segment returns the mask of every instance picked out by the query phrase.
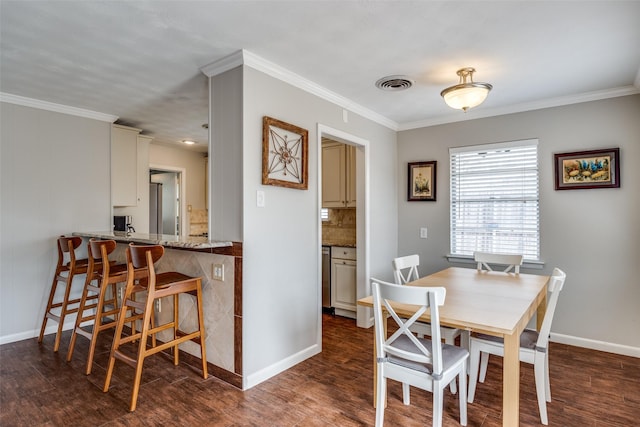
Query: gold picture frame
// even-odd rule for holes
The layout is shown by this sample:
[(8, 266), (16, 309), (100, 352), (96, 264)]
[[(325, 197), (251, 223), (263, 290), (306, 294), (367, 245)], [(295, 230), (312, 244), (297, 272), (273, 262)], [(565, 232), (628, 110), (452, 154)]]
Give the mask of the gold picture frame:
[(308, 190), (308, 130), (299, 127), (264, 115), (263, 120), (262, 185), (271, 185), (304, 190)]

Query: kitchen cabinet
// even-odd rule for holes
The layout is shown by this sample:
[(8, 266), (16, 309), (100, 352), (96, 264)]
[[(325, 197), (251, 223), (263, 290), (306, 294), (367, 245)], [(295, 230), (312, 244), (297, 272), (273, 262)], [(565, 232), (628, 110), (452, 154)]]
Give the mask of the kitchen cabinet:
[(356, 252), (356, 248), (333, 246), (331, 249), (331, 265), (332, 269), (331, 276), (331, 304), (336, 310), (337, 314), (355, 317), (356, 305), (356, 290), (357, 276), (356, 272), (357, 268)]
[(149, 233), (149, 158), (150, 144), (153, 138), (145, 135), (137, 135), (137, 149), (136, 153), (137, 161), (137, 175), (136, 184), (137, 190), (136, 205), (130, 206), (113, 206), (113, 215), (127, 215), (131, 216), (131, 223), (137, 233)]
[(111, 136), (111, 197), (113, 206), (137, 206), (137, 200), (138, 196), (137, 187), (137, 173), (138, 169), (137, 165), (138, 157), (138, 136), (142, 129), (133, 128), (119, 125), (112, 125)]
[(323, 143), (322, 150), (322, 208), (337, 208), (356, 207), (356, 151), (355, 147), (349, 145), (338, 143)]

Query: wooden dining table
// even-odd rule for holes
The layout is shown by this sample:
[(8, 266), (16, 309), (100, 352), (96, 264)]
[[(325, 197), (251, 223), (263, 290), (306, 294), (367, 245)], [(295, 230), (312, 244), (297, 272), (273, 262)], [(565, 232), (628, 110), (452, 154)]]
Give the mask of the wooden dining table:
[[(445, 304), (439, 308), (440, 321), (442, 325), (504, 338), (503, 381), (503, 426), (519, 426), (519, 336), (533, 316), (537, 313), (537, 328), (540, 328), (546, 309), (547, 284), (550, 276), (486, 271), (479, 271), (468, 268), (451, 267), (408, 283), (406, 285), (428, 287), (437, 286), (446, 288)], [(394, 303), (393, 307), (399, 315), (412, 315), (416, 308)], [(373, 308), (373, 299), (370, 295), (357, 301), (358, 305)], [(419, 319), (428, 322), (430, 316), (428, 311)], [(374, 367), (374, 391), (376, 378)]]

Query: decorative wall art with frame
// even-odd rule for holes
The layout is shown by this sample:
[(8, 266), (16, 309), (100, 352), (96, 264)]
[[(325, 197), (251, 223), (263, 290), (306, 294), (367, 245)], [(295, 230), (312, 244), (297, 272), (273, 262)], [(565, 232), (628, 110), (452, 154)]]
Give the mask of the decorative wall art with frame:
[(263, 120), (263, 135), (262, 184), (305, 190), (308, 188), (308, 131), (296, 126), (264, 115)]
[(408, 163), (408, 201), (436, 201), (436, 171), (437, 161), (426, 161), (424, 162), (418, 162)]
[(555, 190), (589, 189), (596, 188), (616, 188), (620, 187), (620, 177), (619, 148), (606, 149), (561, 153), (554, 154), (555, 172)]

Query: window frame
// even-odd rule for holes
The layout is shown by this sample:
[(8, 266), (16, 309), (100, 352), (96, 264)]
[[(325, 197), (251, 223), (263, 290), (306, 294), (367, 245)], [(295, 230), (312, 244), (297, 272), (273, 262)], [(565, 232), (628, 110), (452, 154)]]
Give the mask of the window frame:
[[(519, 179), (524, 182), (522, 194), (511, 197), (499, 197), (483, 195), (479, 192), (474, 195), (473, 203), (482, 203), (486, 197), (486, 208), (490, 211), (497, 211), (500, 204), (506, 204), (511, 211), (508, 215), (502, 217), (496, 214), (492, 218), (493, 222), (497, 218), (504, 222), (513, 215), (512, 211), (521, 210), (522, 226), (513, 233), (518, 237), (520, 247), (524, 247), (526, 241), (534, 241), (534, 250), (503, 250), (502, 252), (525, 253), (525, 266), (532, 268), (543, 268), (544, 264), (541, 258), (540, 200), (539, 142), (537, 138), (531, 139), (449, 148), (449, 168), (450, 189), (449, 212), (449, 251), (447, 255), (448, 261), (473, 263), (473, 255), (469, 253), (471, 247), (475, 246), (474, 250), (488, 250), (477, 242), (483, 238), (493, 242), (497, 236), (490, 236), (488, 225), (479, 220), (475, 224), (481, 223), (482, 227), (477, 233), (471, 232), (467, 238), (463, 235), (464, 231), (459, 219), (468, 215), (460, 213), (461, 207), (470, 204), (469, 200), (463, 200), (470, 193), (465, 193), (461, 196), (460, 185), (465, 189), (465, 172), (460, 172), (460, 160), (459, 155), (488, 152), (510, 151), (511, 149), (526, 147), (533, 148), (535, 156), (533, 162), (529, 159), (523, 160), (526, 165), (521, 168), (523, 177)], [(481, 172), (483, 178), (491, 177), (498, 178), (507, 169), (512, 172), (518, 170), (508, 167), (494, 173), (489, 173), (485, 170)], [(466, 175), (478, 174), (479, 170), (471, 171), (467, 168)], [(494, 161), (498, 163), (502, 155), (496, 155)], [(535, 176), (532, 180), (524, 175), (531, 175), (532, 170)], [(473, 185), (467, 182), (466, 188), (467, 192)], [(465, 242), (469, 244), (460, 246), (457, 242)], [(502, 241), (498, 235), (497, 245)], [(468, 159), (467, 166), (472, 163)], [(489, 187), (497, 190), (497, 186)], [(534, 224), (533, 231), (530, 224)], [(518, 207), (519, 202), (522, 206)], [(535, 215), (531, 216), (532, 211)]]

